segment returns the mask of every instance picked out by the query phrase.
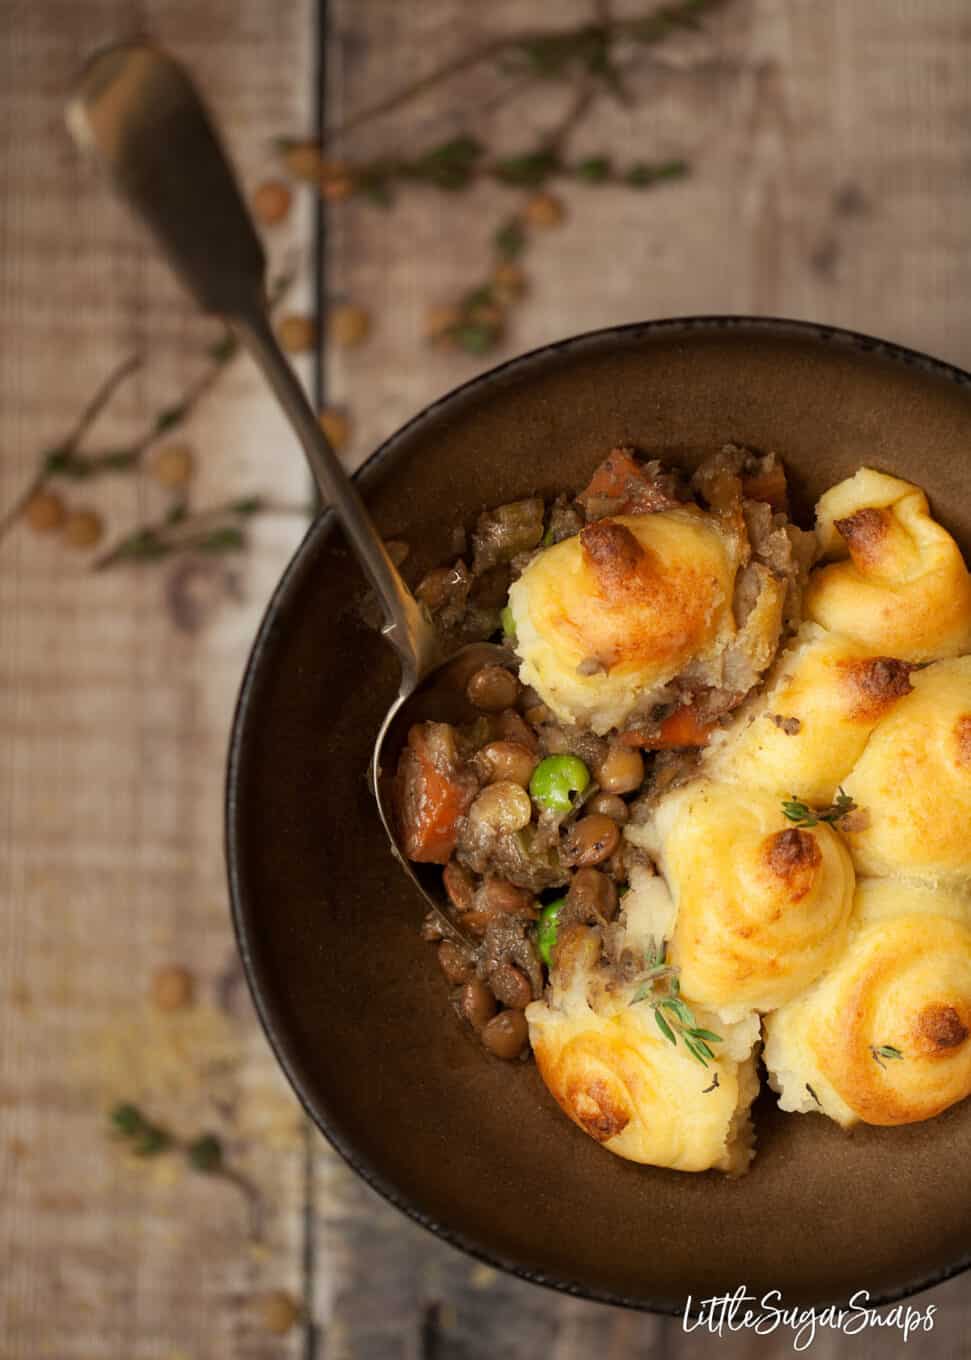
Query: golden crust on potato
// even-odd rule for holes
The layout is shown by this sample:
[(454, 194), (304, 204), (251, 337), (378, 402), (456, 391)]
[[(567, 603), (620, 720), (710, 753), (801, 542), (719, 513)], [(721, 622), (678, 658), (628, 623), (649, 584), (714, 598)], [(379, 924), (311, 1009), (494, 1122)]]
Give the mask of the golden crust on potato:
[(713, 776), (785, 796), (798, 792), (799, 797), (815, 805), (828, 805), (863, 751), (873, 727), (911, 690), (911, 664), (894, 658), (872, 655), (864, 645), (805, 623), (791, 648), (782, 654), (764, 690), (712, 744), (706, 765)]
[(681, 991), (687, 999), (731, 1019), (752, 1010), (768, 1011), (797, 995), (835, 959), (842, 945), (856, 881), (850, 857), (838, 833), (822, 822), (810, 829), (798, 829), (785, 819), (778, 797), (701, 779), (662, 798), (650, 829), (630, 828), (628, 837), (656, 852), (677, 912), (667, 956), (680, 970)]
[(561, 721), (589, 726), (600, 734), (622, 723), (639, 701), (644, 702), (690, 662), (714, 654), (735, 631), (731, 607), (736, 565), (737, 544), (719, 528), (717, 519), (691, 506), (651, 514), (600, 520), (537, 555), (510, 589), (509, 600), (515, 622), (522, 681), (533, 686)]
[(911, 883), (870, 880), (860, 883), (849, 944), (835, 966), (810, 992), (766, 1018), (765, 1060), (783, 1109), (806, 1112), (816, 1108), (847, 1127), (859, 1122), (894, 1126), (929, 1119), (971, 1094), (971, 903), (952, 890)]
[(730, 1032), (707, 1070), (689, 1055), (682, 1042), (674, 1046), (660, 1034), (649, 1002), (632, 1003), (634, 989), (605, 978), (600, 968), (600, 942), (596, 930), (574, 925), (558, 944), (548, 1001), (531, 1003), (526, 1012), (534, 1054), (545, 1085), (571, 1120), (610, 1151), (629, 1160), (684, 1171), (718, 1169), (739, 1175), (747, 1169), (752, 1153), (752, 1131), (747, 1111), (758, 1089), (754, 1053), (757, 1028), (748, 1024)]
[(817, 504), (817, 535), (821, 556), (832, 561), (813, 570), (805, 598), (805, 615), (830, 630), (859, 641), (874, 652), (917, 663), (957, 655), (971, 649), (971, 579), (954, 539), (930, 516), (926, 495), (916, 486), (865, 467), (825, 493)]
[(848, 824), (847, 839), (860, 873), (871, 875), (902, 874), (933, 879), (971, 879), (971, 656), (940, 662), (911, 674), (912, 689), (878, 725), (843, 787), (860, 808)]
[(659, 1033), (648, 1005), (638, 1005), (606, 1018), (591, 1010), (575, 1015), (561, 1015), (542, 1003), (533, 1003), (527, 1011), (534, 1054), (544, 1082), (565, 1113), (588, 1134), (611, 1151), (630, 1160), (683, 1171), (717, 1169), (739, 1173), (747, 1167), (751, 1154), (751, 1133), (746, 1114), (758, 1087), (753, 1057), (739, 1063), (719, 1057), (706, 1071), (681, 1046), (673, 1047)]

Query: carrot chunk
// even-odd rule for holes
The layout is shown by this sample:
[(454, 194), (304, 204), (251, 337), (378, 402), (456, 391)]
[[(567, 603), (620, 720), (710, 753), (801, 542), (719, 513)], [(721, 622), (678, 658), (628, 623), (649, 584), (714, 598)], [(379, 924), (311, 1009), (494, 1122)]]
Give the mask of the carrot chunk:
[(688, 705), (676, 710), (661, 723), (659, 729), (650, 733), (640, 730), (633, 730), (623, 733), (620, 739), (623, 744), (653, 750), (664, 750), (682, 748), (698, 748), (707, 745), (711, 733), (715, 730), (716, 724), (703, 724), (698, 721), (695, 709)]
[(395, 804), (404, 853), (413, 861), (446, 864), (455, 849), (459, 819), (466, 813), (475, 795), (477, 785), (474, 776), (459, 767), (455, 753), (454, 732), (447, 724), (429, 722), (413, 726), (399, 760), (395, 789)]

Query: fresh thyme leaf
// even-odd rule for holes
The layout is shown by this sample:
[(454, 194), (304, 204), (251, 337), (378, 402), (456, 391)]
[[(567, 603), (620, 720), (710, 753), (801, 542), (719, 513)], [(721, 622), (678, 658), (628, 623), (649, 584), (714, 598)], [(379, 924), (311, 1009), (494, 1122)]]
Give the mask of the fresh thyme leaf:
[(122, 1103), (115, 1106), (110, 1113), (110, 1121), (117, 1133), (129, 1141), (136, 1156), (146, 1157), (157, 1155), (171, 1145), (173, 1139), (167, 1130), (148, 1121), (136, 1105), (129, 1103)]
[(541, 542), (541, 546), (546, 547), (552, 546), (555, 542), (553, 527), (549, 527), (544, 534)]
[(688, 166), (686, 162), (678, 160), (654, 165), (638, 162), (628, 168), (623, 177), (625, 182), (630, 186), (636, 188), (648, 187), (658, 182), (684, 177), (688, 171)]
[(709, 1042), (723, 1042), (723, 1037), (709, 1030), (698, 1027), (690, 1029), (690, 1033), (692, 1037)]
[(493, 301), (492, 288), (488, 285), (482, 285), (465, 294), (461, 300), (462, 309), (471, 310), (481, 306), (491, 305)]
[(245, 516), (249, 516), (259, 513), (265, 506), (264, 498), (259, 496), (252, 496), (239, 499), (231, 503), (231, 509), (234, 513)]
[(364, 171), (357, 175), (355, 182), (358, 190), (362, 195), (378, 206), (387, 209), (393, 205), (394, 197), (389, 176), (372, 171)]
[(496, 327), (485, 323), (475, 322), (466, 322), (456, 327), (453, 333), (455, 339), (460, 346), (468, 352), (477, 355), (485, 353), (494, 346), (498, 337), (498, 331)]
[(154, 1157), (171, 1146), (172, 1140), (171, 1135), (161, 1127), (153, 1125), (147, 1125), (134, 1143), (132, 1149), (136, 1156), (143, 1157)]
[(238, 342), (236, 338), (231, 332), (227, 331), (223, 337), (209, 346), (207, 350), (208, 355), (215, 363), (226, 363), (235, 355), (238, 349)]
[(558, 154), (547, 149), (534, 152), (498, 160), (492, 166), (492, 173), (500, 182), (521, 187), (537, 187), (562, 167)]
[(674, 1046), (677, 1042), (675, 1033), (659, 1009), (656, 1006), (653, 1011), (656, 1023), (663, 1036)]
[(467, 165), (481, 157), (484, 152), (484, 146), (472, 135), (460, 135), (445, 142), (425, 153), (421, 159), (422, 163), (448, 165)]
[(228, 526), (213, 531), (202, 539), (197, 544), (199, 551), (210, 554), (241, 550), (245, 547), (246, 541), (245, 536), (241, 530), (235, 527)]
[(155, 435), (165, 433), (180, 423), (188, 413), (188, 407), (182, 403), (164, 409), (157, 414), (154, 424)]
[(904, 1056), (903, 1052), (899, 1049), (891, 1045), (875, 1046), (871, 1045), (871, 1054), (880, 1067), (885, 1067), (884, 1059), (895, 1060), (902, 1060)]
[(823, 809), (815, 809), (792, 794), (789, 799), (782, 802), (783, 815), (799, 827), (812, 828), (821, 822), (834, 825), (856, 808), (855, 801), (840, 787), (836, 798), (833, 803)]
[(835, 823), (855, 809), (856, 805), (852, 797), (846, 794), (841, 785), (832, 807), (819, 815), (822, 820)]
[(106, 565), (110, 562), (129, 560), (156, 560), (167, 555), (172, 549), (162, 540), (156, 530), (148, 527), (134, 532), (119, 542), (104, 561)]
[(574, 168), (574, 173), (577, 178), (592, 183), (601, 183), (610, 178), (611, 170), (611, 162), (607, 156), (597, 156), (588, 158), (577, 163)]
[(494, 244), (496, 251), (504, 260), (511, 261), (519, 257), (523, 250), (526, 242), (526, 235), (520, 218), (514, 216), (506, 221), (496, 232), (494, 238)]
[(49, 451), (44, 457), (43, 466), (46, 475), (68, 477), (80, 480), (94, 474), (90, 460), (78, 454), (68, 444)]
[(126, 471), (137, 464), (140, 452), (136, 449), (122, 449), (103, 454), (94, 461), (98, 467), (108, 471)]
[(431, 182), (444, 189), (453, 191), (466, 187), (475, 171), (477, 162), (484, 153), (484, 146), (472, 136), (459, 136), (430, 149), (407, 167), (415, 177)]
[(647, 44), (658, 42), (678, 28), (697, 29), (700, 25), (700, 18), (706, 9), (711, 7), (713, 0), (683, 0), (678, 4), (666, 6), (647, 16), (633, 21), (626, 26), (626, 32), (636, 41)]
[[(687, 1036), (682, 1036), (684, 1041), (685, 1046), (690, 1055), (703, 1066), (707, 1067), (707, 1059), (701, 1045)], [(709, 1056), (713, 1056), (709, 1049), (708, 1051)]]
[(111, 1122), (118, 1132), (126, 1136), (131, 1136), (141, 1131), (145, 1125), (144, 1119), (139, 1109), (131, 1103), (120, 1103), (113, 1108), (109, 1117)]
[(192, 1168), (204, 1174), (213, 1174), (222, 1170), (224, 1162), (223, 1148), (221, 1142), (215, 1135), (207, 1134), (197, 1137), (186, 1145), (186, 1158)]
[(601, 26), (589, 25), (573, 31), (528, 37), (516, 43), (512, 51), (533, 75), (541, 79), (555, 79), (563, 77), (571, 67), (579, 66), (595, 72), (609, 36)]
[(816, 825), (818, 820), (813, 813), (811, 808), (804, 802), (791, 795), (789, 800), (783, 800), (782, 805), (783, 815), (789, 820), (797, 824), (808, 828)]
[(668, 997), (660, 1003), (664, 1008), (674, 1014), (682, 1025), (690, 1031), (695, 1025), (694, 1017), (689, 1007), (678, 997)]

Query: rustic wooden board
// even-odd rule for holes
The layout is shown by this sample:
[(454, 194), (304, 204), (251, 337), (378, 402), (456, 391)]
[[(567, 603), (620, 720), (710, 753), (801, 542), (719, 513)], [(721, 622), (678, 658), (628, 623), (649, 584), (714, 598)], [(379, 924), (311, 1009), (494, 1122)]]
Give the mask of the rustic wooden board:
[[(784, 1355), (789, 1339), (683, 1337), (678, 1324), (567, 1299), (491, 1272), (433, 1239), (377, 1199), (302, 1122), (261, 1037), (240, 981), (226, 909), (221, 846), (222, 763), (233, 697), (261, 607), (301, 530), (294, 519), (259, 522), (253, 551), (242, 561), (86, 575), (81, 558), (18, 529), (0, 545), (0, 1110), (0, 1354), (13, 1360), (198, 1360), (307, 1354), (334, 1360), (552, 1355), (553, 1360), (701, 1353)], [(504, 353), (614, 320), (725, 310), (813, 316), (878, 332), (971, 364), (971, 257), (962, 223), (969, 185), (970, 25), (965, 1), (732, 0), (706, 30), (657, 51), (636, 81), (640, 106), (631, 112), (605, 106), (575, 148), (648, 158), (686, 155), (696, 168), (691, 179), (645, 195), (572, 189), (567, 220), (529, 259), (533, 300), (516, 319)], [(316, 98), (313, 0), (0, 0), (0, 511), (20, 490), (40, 449), (61, 437), (106, 371), (135, 347), (150, 358), (103, 423), (110, 441), (124, 439), (193, 377), (211, 330), (199, 322), (142, 240), (77, 160), (61, 127), (63, 91), (86, 52), (102, 40), (146, 29), (174, 47), (203, 78), (249, 184), (271, 167), (270, 136), (309, 128)], [(416, 409), (481, 366), (469, 356), (429, 354), (420, 341), (423, 310), (479, 281), (491, 229), (517, 195), (480, 191), (449, 199), (415, 189), (390, 218), (356, 201), (328, 212), (328, 291), (372, 308), (376, 333), (366, 348), (327, 356), (326, 386), (355, 415), (354, 462)], [(527, 8), (510, 0), (475, 7), (458, 0), (330, 0), (328, 113), (335, 123), (469, 44), (532, 22), (567, 24), (592, 12), (586, 0)], [(303, 497), (303, 466), (245, 362), (238, 363), (199, 410), (186, 434), (199, 453), (198, 502), (272, 487), (281, 498)], [(496, 78), (484, 69), (353, 137), (353, 154), (419, 147), (464, 125), (455, 109), (475, 109), (475, 130), (515, 151), (558, 115), (563, 93), (547, 88), (490, 108)], [(187, 1133), (209, 1126), (225, 1134), (232, 1159), (259, 1188), (265, 1207), (264, 1243), (250, 1244), (245, 1202), (230, 1184), (130, 1165), (103, 1136), (104, 1104), (127, 1095)], [(159, 490), (122, 478), (68, 490), (73, 502), (98, 504), (117, 533), (163, 507)], [(200, 980), (201, 1007), (180, 1021), (162, 1021), (144, 1006), (151, 971), (167, 960), (190, 965)], [(936, 1291), (938, 1329), (910, 1344), (938, 1357), (969, 1355), (970, 1289), (964, 1279)], [(255, 1322), (248, 1300), (273, 1287), (305, 1299), (307, 1323), (276, 1339)], [(293, 222), (273, 237), (274, 256), (311, 240), (311, 204), (303, 200)], [(903, 1344), (894, 1332), (867, 1339), (864, 1354), (897, 1355)], [(824, 1334), (812, 1351), (834, 1357), (852, 1344)]]

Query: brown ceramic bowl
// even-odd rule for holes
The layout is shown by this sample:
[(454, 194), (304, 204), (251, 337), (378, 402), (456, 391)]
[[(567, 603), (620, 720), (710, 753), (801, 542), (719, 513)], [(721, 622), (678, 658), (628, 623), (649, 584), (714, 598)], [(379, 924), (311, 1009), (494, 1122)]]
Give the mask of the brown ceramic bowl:
[[(757, 1294), (777, 1288), (791, 1304), (842, 1301), (859, 1289), (884, 1302), (941, 1280), (971, 1265), (971, 1100), (920, 1126), (845, 1132), (821, 1117), (780, 1115), (770, 1093), (756, 1104), (759, 1156), (740, 1181), (639, 1167), (606, 1153), (562, 1116), (531, 1064), (508, 1065), (487, 1056), (453, 1019), (433, 950), (417, 936), (423, 906), (389, 853), (364, 777), (374, 734), (396, 687), (396, 662), (360, 614), (363, 579), (329, 516), (310, 529), (269, 606), (245, 675), (233, 734), (228, 777), (227, 840), (234, 915), (244, 964), (269, 1040), (308, 1113), (350, 1165), (390, 1201), (450, 1242), (523, 1277), (604, 1301), (681, 1313), (686, 1300), (745, 1286)], [(688, 464), (730, 440), (785, 455), (802, 520), (820, 491), (867, 462), (923, 485), (940, 520), (971, 549), (971, 376), (925, 357), (847, 332), (772, 320), (702, 319), (630, 326), (583, 336), (516, 359), (463, 387), (417, 417), (370, 458), (359, 479), (383, 534), (412, 544), (406, 570), (412, 580), (448, 557), (452, 525), (471, 525), (479, 509), (518, 497), (578, 487), (610, 446), (623, 441)]]

